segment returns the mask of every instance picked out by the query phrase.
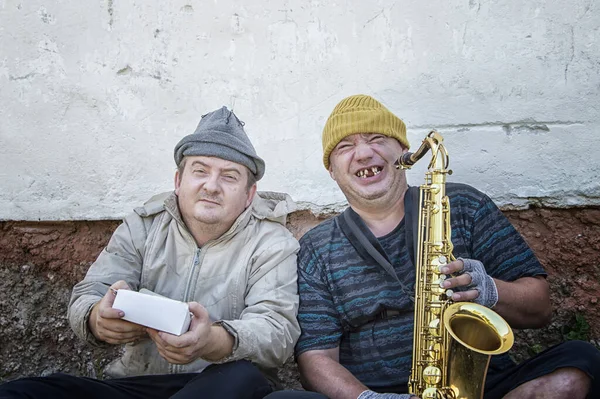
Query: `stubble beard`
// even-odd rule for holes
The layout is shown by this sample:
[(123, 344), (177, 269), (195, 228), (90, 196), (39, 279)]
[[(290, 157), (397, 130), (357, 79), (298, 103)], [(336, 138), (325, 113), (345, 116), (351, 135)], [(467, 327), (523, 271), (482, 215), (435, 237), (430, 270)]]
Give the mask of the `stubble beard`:
[(348, 201), (350, 205), (356, 206), (360, 208), (383, 208), (387, 204), (389, 204), (389, 200), (385, 190), (377, 190), (379, 191), (365, 193), (363, 192), (349, 192), (345, 194)]
[(223, 223), (223, 216), (219, 214), (219, 209), (208, 209), (202, 208), (200, 209), (194, 209), (194, 212), (192, 216), (195, 221), (204, 225), (217, 225)]
[(398, 199), (401, 194), (406, 188), (406, 176), (394, 176), (389, 182), (388, 186), (380, 188), (376, 190), (361, 190), (361, 187), (355, 188), (350, 184), (344, 189), (340, 188), (346, 197), (350, 205), (354, 205), (360, 208), (383, 209), (387, 208)]

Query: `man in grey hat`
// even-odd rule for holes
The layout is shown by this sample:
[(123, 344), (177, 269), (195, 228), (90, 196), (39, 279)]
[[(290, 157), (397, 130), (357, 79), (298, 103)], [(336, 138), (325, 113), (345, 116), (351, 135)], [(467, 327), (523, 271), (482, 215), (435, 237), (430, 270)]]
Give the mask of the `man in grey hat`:
[[(76, 335), (94, 345), (125, 344), (122, 356), (109, 365), (105, 372), (110, 379), (98, 380), (59, 374), (46, 377), (20, 379), (0, 386), (0, 398), (187, 398), (263, 398), (277, 382), (275, 370), (290, 356), (300, 332), (296, 318), (298, 306), (296, 267), (297, 242), (284, 226), (286, 215), (294, 205), (286, 194), (256, 193), (256, 183), (264, 174), (265, 164), (255, 151), (243, 128), (243, 124), (233, 112), (224, 107), (203, 116), (195, 132), (185, 137), (176, 145), (174, 154), (177, 167), (174, 192), (157, 195), (126, 217), (83, 280), (74, 287), (68, 311), (69, 321)], [(163, 296), (188, 303), (193, 316), (189, 330), (180, 337), (123, 320), (124, 312), (112, 307), (118, 289), (146, 289)]]

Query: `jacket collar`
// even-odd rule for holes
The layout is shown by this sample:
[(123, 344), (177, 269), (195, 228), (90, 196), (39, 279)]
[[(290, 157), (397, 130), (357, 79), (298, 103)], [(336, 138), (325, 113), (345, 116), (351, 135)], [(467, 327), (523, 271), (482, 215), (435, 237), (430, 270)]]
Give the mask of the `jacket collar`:
[[(273, 192), (257, 192), (250, 206), (241, 213), (228, 230), (214, 241), (219, 242), (228, 239), (246, 227), (250, 221), (252, 217), (262, 220), (268, 220), (279, 223), (285, 226), (287, 214), (296, 210), (296, 205), (288, 194)], [(191, 235), (189, 230), (184, 222), (178, 205), (177, 196), (174, 191), (164, 199), (164, 208), (177, 222), (181, 226)]]

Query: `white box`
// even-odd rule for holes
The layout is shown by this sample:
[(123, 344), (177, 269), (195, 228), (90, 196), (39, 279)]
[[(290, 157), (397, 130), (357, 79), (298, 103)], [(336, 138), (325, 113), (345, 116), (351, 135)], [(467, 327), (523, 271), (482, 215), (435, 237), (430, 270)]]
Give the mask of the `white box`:
[(131, 322), (176, 335), (180, 335), (188, 331), (191, 319), (188, 304), (165, 297), (159, 295), (147, 290), (143, 290), (139, 292), (123, 289), (119, 289), (112, 307), (123, 311), (125, 315), (123, 319)]

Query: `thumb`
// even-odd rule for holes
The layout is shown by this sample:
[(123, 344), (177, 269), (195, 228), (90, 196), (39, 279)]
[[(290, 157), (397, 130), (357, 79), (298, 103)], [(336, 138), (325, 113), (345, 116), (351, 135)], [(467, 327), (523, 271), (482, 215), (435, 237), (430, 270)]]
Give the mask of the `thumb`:
[(189, 310), (193, 316), (191, 323), (190, 329), (199, 324), (209, 322), (210, 317), (206, 309), (200, 304), (196, 302), (188, 302)]
[(119, 280), (109, 287), (116, 290), (121, 289), (131, 290), (131, 289), (127, 283), (123, 280)]
[(108, 290), (103, 299), (104, 303), (104, 307), (112, 308), (117, 294), (118, 289), (131, 290), (127, 283), (123, 280), (120, 280), (110, 286)]

